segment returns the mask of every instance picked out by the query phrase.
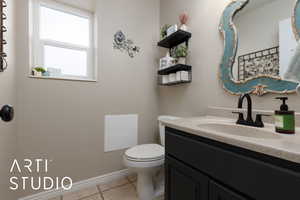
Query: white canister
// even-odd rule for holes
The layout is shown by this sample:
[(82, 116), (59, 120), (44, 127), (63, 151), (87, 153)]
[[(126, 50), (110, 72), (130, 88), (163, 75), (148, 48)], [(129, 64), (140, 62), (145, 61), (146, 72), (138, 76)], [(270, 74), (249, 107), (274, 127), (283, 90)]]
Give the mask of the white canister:
[(169, 74), (169, 83), (177, 82), (176, 81), (176, 73), (171, 73), (173, 74)]
[(181, 78), (180, 76), (181, 80), (182, 81), (189, 81), (189, 72), (187, 71), (181, 71), (180, 75), (181, 73)]
[(179, 72), (176, 72), (176, 81), (179, 81), (177, 82), (181, 81), (181, 71), (177, 71)]
[(169, 83), (169, 75), (163, 75), (162, 78), (162, 83), (165, 84)]

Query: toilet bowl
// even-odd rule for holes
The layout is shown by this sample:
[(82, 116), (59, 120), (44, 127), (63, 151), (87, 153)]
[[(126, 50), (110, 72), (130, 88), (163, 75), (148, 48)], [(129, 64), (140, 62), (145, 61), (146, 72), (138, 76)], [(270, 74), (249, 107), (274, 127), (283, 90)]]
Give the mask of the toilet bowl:
[(145, 144), (136, 146), (129, 149), (125, 152), (123, 158), (125, 166), (131, 169), (132, 171), (137, 173), (137, 192), (140, 200), (152, 200), (156, 197), (160, 196), (164, 194), (164, 172), (163, 168), (165, 156), (164, 142), (165, 140), (165, 128), (160, 121), (165, 119), (170, 120), (178, 119), (178, 117), (166, 116), (161, 116), (157, 119), (159, 120), (159, 124), (160, 140), (162, 145), (156, 144)]

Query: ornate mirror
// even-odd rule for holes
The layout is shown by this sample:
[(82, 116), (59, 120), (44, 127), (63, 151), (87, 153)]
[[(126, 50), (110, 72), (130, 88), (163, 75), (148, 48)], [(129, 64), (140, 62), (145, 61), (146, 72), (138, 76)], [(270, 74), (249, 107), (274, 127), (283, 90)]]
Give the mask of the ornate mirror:
[(300, 62), (296, 58), (300, 57), (300, 46), (297, 41), (300, 39), (300, 0), (283, 0), (232, 0), (226, 8), (223, 13), (219, 29), (224, 36), (225, 44), (224, 53), (220, 67), (220, 77), (223, 83), (224, 89), (232, 94), (238, 95), (244, 93), (252, 93), (260, 96), (269, 93), (278, 93), (285, 94), (295, 92), (300, 82)]

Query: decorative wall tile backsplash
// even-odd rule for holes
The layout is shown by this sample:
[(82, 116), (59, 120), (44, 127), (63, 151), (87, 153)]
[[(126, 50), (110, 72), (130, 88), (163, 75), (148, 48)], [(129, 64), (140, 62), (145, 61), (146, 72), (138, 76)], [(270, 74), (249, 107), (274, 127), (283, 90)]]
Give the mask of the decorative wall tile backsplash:
[(114, 40), (113, 45), (114, 49), (120, 50), (122, 52), (126, 52), (131, 58), (135, 58), (133, 57), (140, 52), (140, 47), (134, 45), (134, 44), (133, 40), (129, 39), (126, 39), (126, 38), (125, 34), (121, 31), (118, 31), (114, 36)]

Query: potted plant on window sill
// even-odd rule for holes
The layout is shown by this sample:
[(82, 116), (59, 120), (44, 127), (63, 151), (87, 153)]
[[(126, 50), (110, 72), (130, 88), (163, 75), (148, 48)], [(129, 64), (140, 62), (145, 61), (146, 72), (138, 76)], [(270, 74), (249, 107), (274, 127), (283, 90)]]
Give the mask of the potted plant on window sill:
[(43, 76), (44, 72), (45, 74), (46, 72), (45, 68), (41, 67), (35, 67), (32, 71), (33, 76), (38, 76), (39, 77)]

